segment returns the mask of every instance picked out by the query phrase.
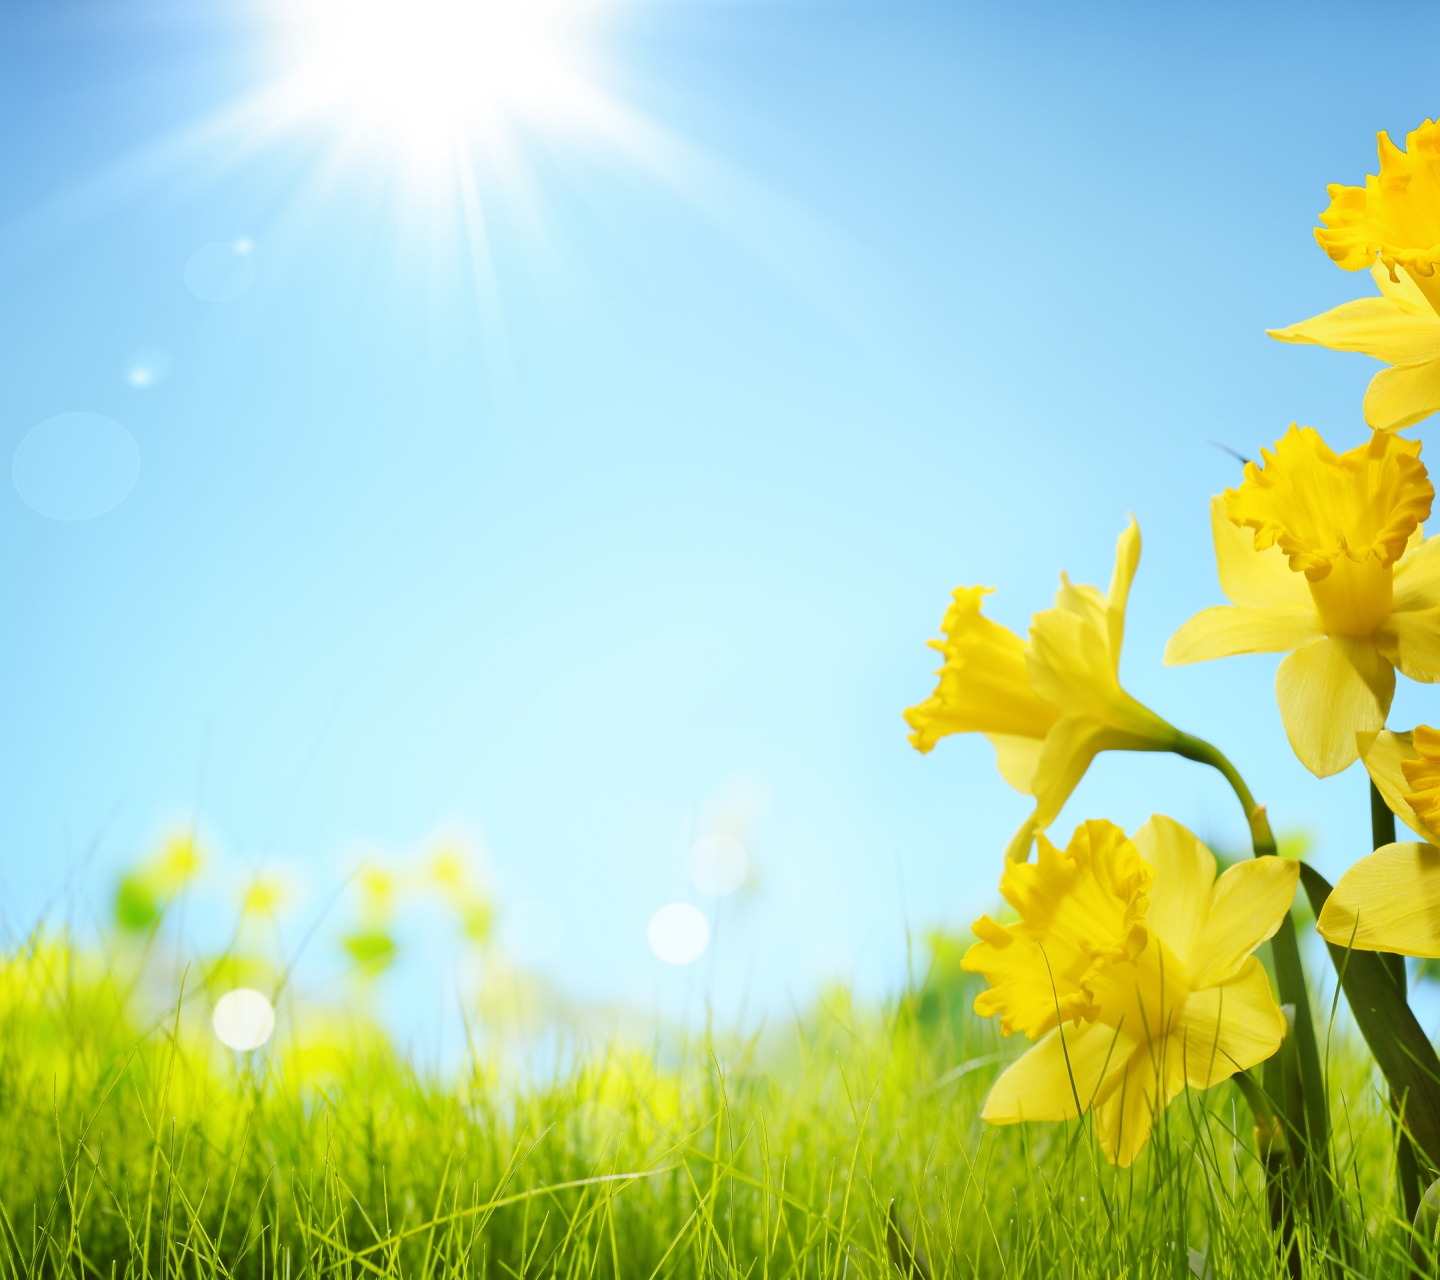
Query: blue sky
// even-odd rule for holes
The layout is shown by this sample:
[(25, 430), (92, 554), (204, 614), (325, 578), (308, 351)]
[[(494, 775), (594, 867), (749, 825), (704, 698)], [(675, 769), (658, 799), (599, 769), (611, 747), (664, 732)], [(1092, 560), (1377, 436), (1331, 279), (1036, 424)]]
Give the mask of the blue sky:
[[(193, 817), (228, 867), (290, 866), (320, 896), (365, 857), (404, 861), (454, 831), (480, 848), (500, 904), (547, 904), (562, 928), (540, 971), (579, 999), (771, 1009), (839, 979), (879, 992), (903, 971), (907, 929), (966, 922), (992, 900), (1001, 847), (1028, 804), (1001, 783), (984, 742), (949, 740), (927, 759), (908, 748), (899, 712), (931, 689), (932, 637), (955, 584), (994, 585), (993, 615), (1021, 630), (1061, 571), (1103, 584), (1130, 511), (1146, 538), (1122, 670), (1129, 688), (1176, 724), (1227, 747), (1282, 829), (1311, 829), (1321, 867), (1343, 868), (1369, 839), (1364, 775), (1312, 780), (1284, 744), (1265, 657), (1165, 671), (1164, 640), (1195, 609), (1218, 602), (1205, 505), (1239, 470), (1212, 439), (1252, 454), (1298, 418), (1345, 447), (1360, 441), (1367, 359), (1279, 345), (1263, 334), (1369, 289), (1330, 264), (1310, 236), (1326, 187), (1373, 170), (1375, 131), (1401, 135), (1437, 110), (1427, 78), (1355, 39), (1390, 16), (1423, 48), (1440, 18), (1419, 6), (1007, 5), (638, 0), (596, 13), (585, 47), (593, 81), (636, 128), (619, 140), (576, 120), (511, 120), (519, 168), (480, 163), (468, 208), (450, 173), (422, 173), (350, 120), (236, 115), (284, 65), (278, 7), (7, 3), (0, 43), (0, 343), (6, 371), (0, 442), (13, 455), (36, 425), (62, 413), (99, 413), (123, 425), (139, 450), (139, 478), (118, 506), (90, 520), (49, 520), (11, 487), (0, 500), (5, 641), (0, 879), (8, 928), (21, 930), (78, 868), (79, 893), (102, 908), (116, 876), (167, 827)], [(1132, 826), (1161, 810), (1222, 841), (1240, 841), (1238, 812), (1217, 778), (1176, 759), (1104, 757), (1057, 824), (1102, 815)], [(690, 970), (662, 966), (645, 945), (650, 913), (674, 899), (722, 912), (715, 946)], [(722, 907), (687, 880), (688, 848), (716, 825), (742, 830), (755, 880)], [(240, 241), (253, 279), (235, 298), (208, 302), (186, 286), (195, 252)], [(1433, 695), (1411, 685), (1398, 695), (1392, 725), (1435, 719)]]

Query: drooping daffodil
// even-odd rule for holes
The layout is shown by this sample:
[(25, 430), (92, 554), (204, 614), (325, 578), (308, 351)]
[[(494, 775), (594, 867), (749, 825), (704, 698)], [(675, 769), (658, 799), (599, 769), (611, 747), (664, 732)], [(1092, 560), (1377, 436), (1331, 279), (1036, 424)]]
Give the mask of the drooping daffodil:
[(1254, 951), (1275, 933), (1294, 900), (1299, 864), (1274, 856), (1237, 863), (1217, 879), (1215, 857), (1191, 832), (1169, 818), (1155, 816), (1130, 838), (1111, 822), (1081, 823), (1063, 852), (1041, 835), (1035, 862), (1006, 864), (999, 888), (1020, 919), (1006, 926), (985, 915), (972, 926), (977, 939), (961, 963), (990, 984), (974, 1001), (977, 1015), (1000, 1017), (1002, 1031), (1039, 1041), (996, 1078), (981, 1117), (993, 1124), (1066, 1120), (1090, 1112), (1104, 1156), (1122, 1167), (1133, 1163), (1164, 1107), (1187, 1086), (1206, 1090), (1270, 1056), (1280, 1046), (1288, 1025)]
[(1036, 797), (1036, 808), (1007, 847), (1008, 860), (1026, 860), (1035, 834), (1051, 824), (1099, 751), (1112, 749), (1169, 750), (1178, 742), (1178, 732), (1121, 688), (1118, 672), (1128, 596), (1141, 553), (1140, 533), (1133, 519), (1118, 541), (1116, 563), (1108, 593), (1086, 584), (1073, 584), (1064, 573), (1054, 606), (1034, 615), (1027, 640), (981, 614), (985, 587), (957, 588), (942, 625), (945, 638), (929, 642), (945, 656), (936, 691), (924, 702), (904, 712), (913, 746), (929, 752), (940, 738), (956, 733), (981, 732), (995, 745), (1001, 775), (1016, 789)]
[(1384, 131), (1378, 135), (1380, 174), (1367, 176), (1364, 187), (1330, 185), (1330, 205), (1321, 215), (1315, 238), (1332, 260), (1348, 271), (1372, 269), (1381, 296), (1356, 300), (1289, 328), (1270, 331), (1278, 339), (1362, 352), (1392, 365), (1372, 379), (1364, 401), (1366, 423), (1379, 430), (1397, 430), (1422, 420), (1440, 408), (1440, 280), (1435, 271), (1440, 262), (1440, 124), (1428, 120), (1407, 136), (1405, 150), (1396, 147)]
[(1220, 584), (1232, 604), (1205, 609), (1186, 622), (1169, 640), (1165, 663), (1182, 664), (1247, 653), (1287, 652), (1276, 674), (1276, 694), (1287, 737), (1300, 761), (1319, 777), (1338, 773), (1358, 758), (1356, 734), (1381, 730), (1393, 696), (1396, 671), (1427, 684), (1440, 677), (1440, 540), (1421, 537), (1435, 495), (1416, 441), (1377, 432), (1363, 445), (1337, 455), (1312, 428), (1292, 426), (1271, 452), (1262, 450), (1263, 464), (1246, 463), (1243, 483), (1211, 501), (1211, 520)]
[(1394, 813), (1423, 838), (1423, 842), (1394, 842), (1357, 861), (1337, 882), (1317, 921), (1317, 928), (1331, 944), (1369, 951), (1382, 951), (1440, 959), (1440, 731), (1422, 725), (1409, 734), (1386, 732), (1361, 737), (1362, 756), (1374, 783)]

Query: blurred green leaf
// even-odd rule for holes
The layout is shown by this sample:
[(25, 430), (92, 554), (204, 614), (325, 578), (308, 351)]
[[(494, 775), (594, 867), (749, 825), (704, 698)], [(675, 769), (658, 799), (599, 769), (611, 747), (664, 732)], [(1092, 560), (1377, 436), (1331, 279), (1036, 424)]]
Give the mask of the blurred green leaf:
[(144, 877), (132, 874), (124, 877), (117, 887), (114, 904), (114, 913), (117, 924), (123, 929), (130, 932), (144, 932), (152, 929), (160, 916), (160, 904), (152, 884)]
[(360, 965), (370, 972), (381, 972), (392, 963), (397, 952), (393, 938), (383, 930), (362, 930), (345, 936), (341, 941), (346, 952)]

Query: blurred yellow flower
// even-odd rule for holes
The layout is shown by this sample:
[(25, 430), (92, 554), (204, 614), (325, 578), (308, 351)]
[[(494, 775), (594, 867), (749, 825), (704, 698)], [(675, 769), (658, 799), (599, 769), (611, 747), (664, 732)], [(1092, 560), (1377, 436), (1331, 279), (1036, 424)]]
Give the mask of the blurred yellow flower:
[(1376, 374), (1370, 383), (1362, 404), (1366, 423), (1376, 430), (1393, 431), (1415, 424), (1440, 409), (1440, 314), (1407, 274), (1392, 280), (1389, 271), (1378, 262), (1371, 268), (1381, 296), (1357, 299), (1287, 328), (1267, 330), (1270, 336), (1284, 342), (1314, 344), (1337, 350), (1360, 352), (1393, 366)]
[(388, 914), (396, 893), (396, 885), (394, 877), (386, 871), (374, 866), (363, 869), (358, 878), (362, 900), (367, 911), (376, 915)]
[(1393, 695), (1395, 669), (1421, 683), (1440, 680), (1440, 545), (1421, 536), (1435, 493), (1419, 455), (1420, 443), (1381, 433), (1344, 454), (1335, 454), (1314, 429), (1292, 426), (1261, 465), (1247, 462), (1242, 486), (1211, 501), (1211, 521), (1221, 588), (1233, 604), (1202, 610), (1175, 632), (1166, 649), (1166, 664), (1181, 664), (1246, 653), (1289, 652), (1276, 673), (1276, 694), (1287, 736), (1300, 762), (1320, 777), (1348, 768), (1358, 756), (1356, 735), (1382, 729)]
[(205, 859), (203, 853), (190, 832), (173, 834), (164, 840), (151, 865), (150, 873), (157, 886), (166, 894), (173, 893), (193, 879), (203, 868)]
[(1362, 737), (1362, 754), (1373, 781), (1391, 809), (1426, 841), (1389, 843), (1355, 863), (1337, 882), (1319, 917), (1317, 928), (1329, 943), (1367, 951), (1384, 951), (1440, 959), (1440, 827), (1440, 731), (1421, 725), (1410, 734), (1386, 732)]
[(462, 851), (457, 848), (448, 846), (438, 850), (431, 858), (429, 864), (429, 876), (434, 885), (444, 893), (461, 893), (469, 887), (469, 876), (467, 862)]
[(150, 857), (122, 877), (116, 889), (114, 907), (116, 921), (122, 929), (131, 932), (146, 932), (157, 926), (169, 901), (200, 873), (206, 859), (191, 832), (168, 834)]
[(984, 976), (990, 985), (974, 1002), (977, 1015), (999, 1015), (1005, 1035), (1018, 1031), (1039, 1042), (999, 1075), (981, 1114), (990, 1123), (1069, 1119), (1092, 1112), (1101, 1149), (1110, 1161), (1128, 1167), (1144, 1145), (1160, 1111), (1186, 1086), (1206, 1089), (1269, 1057), (1280, 1045), (1287, 1025), (1254, 950), (1275, 933), (1294, 899), (1298, 865), (1272, 856), (1236, 864), (1217, 879), (1215, 857), (1192, 833), (1169, 818), (1155, 816), (1131, 838), (1105, 820), (1083, 823), (1063, 852), (1040, 836), (1036, 862), (1007, 864), (999, 888), (1020, 919), (1004, 926), (986, 915), (974, 924), (977, 941), (964, 956), (963, 968)]
[(257, 876), (245, 890), (241, 903), (241, 916), (272, 916), (283, 906), (288, 896), (285, 885), (278, 878)]
[(980, 614), (985, 588), (958, 588), (943, 623), (945, 639), (929, 643), (946, 657), (932, 697), (905, 712), (913, 746), (927, 753), (940, 738), (956, 733), (981, 732), (995, 745), (1000, 772), (1013, 787), (1036, 797), (1037, 807), (1007, 848), (1007, 859), (1026, 859), (1035, 833), (1050, 825), (1100, 750), (1167, 750), (1178, 741), (1177, 731), (1122, 689), (1118, 674), (1128, 595), (1141, 553), (1140, 533), (1133, 519), (1118, 541), (1116, 564), (1108, 594), (1091, 585), (1072, 584), (1064, 573), (1054, 606), (1033, 616), (1028, 642)]

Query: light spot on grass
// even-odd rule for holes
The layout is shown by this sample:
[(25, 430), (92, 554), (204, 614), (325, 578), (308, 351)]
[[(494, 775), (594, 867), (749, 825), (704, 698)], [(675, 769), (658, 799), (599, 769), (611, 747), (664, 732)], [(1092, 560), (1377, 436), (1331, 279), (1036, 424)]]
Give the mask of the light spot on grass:
[(689, 871), (692, 882), (701, 892), (715, 896), (726, 896), (743, 887), (749, 872), (749, 860), (743, 845), (731, 835), (715, 833), (703, 837), (694, 844), (689, 855)]
[(275, 1013), (269, 999), (261, 992), (248, 988), (238, 988), (227, 993), (217, 1001), (212, 1016), (212, 1025), (218, 1039), (230, 1049), (241, 1052), (251, 1051), (260, 1047), (269, 1040), (275, 1029)]
[(675, 902), (662, 907), (652, 915), (647, 931), (649, 944), (656, 957), (668, 964), (682, 965), (691, 963), (700, 957), (708, 947), (710, 939), (709, 924), (702, 912), (690, 903)]

